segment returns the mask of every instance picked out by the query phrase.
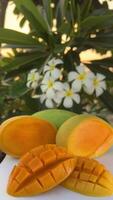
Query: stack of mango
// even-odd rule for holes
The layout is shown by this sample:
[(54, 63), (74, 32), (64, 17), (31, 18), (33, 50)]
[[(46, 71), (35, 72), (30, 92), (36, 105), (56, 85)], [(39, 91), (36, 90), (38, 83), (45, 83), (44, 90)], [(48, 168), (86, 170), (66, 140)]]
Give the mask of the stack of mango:
[(7, 120), (0, 125), (0, 150), (11, 156), (19, 158), (18, 165), (14, 166), (9, 178), (7, 189), (8, 194), (16, 197), (37, 195), (50, 190), (60, 184), (67, 189), (87, 195), (100, 197), (103, 196), (109, 196), (113, 195), (113, 175), (100, 163), (92, 158), (102, 155), (113, 145), (113, 128), (105, 121), (95, 116), (83, 114), (77, 115), (74, 113), (62, 110), (51, 109), (36, 113), (31, 116), (18, 116)]

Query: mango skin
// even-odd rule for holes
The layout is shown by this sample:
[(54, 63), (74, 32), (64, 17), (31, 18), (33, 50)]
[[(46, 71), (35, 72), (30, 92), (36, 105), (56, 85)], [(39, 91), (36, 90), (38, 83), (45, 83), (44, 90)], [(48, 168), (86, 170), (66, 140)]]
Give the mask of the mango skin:
[(8, 183), (7, 190), (8, 194), (17, 197), (28, 196), (32, 196), (37, 195), (50, 190), (55, 187), (63, 181), (71, 174), (75, 167), (76, 163), (76, 158), (69, 154), (65, 149), (61, 147), (57, 147), (56, 145), (48, 144), (46, 145), (42, 145), (38, 147), (34, 148), (22, 157), (19, 162), (17, 166), (14, 167), (11, 174), (10, 175)]
[(56, 126), (57, 129), (67, 120), (72, 117), (76, 115), (77, 114), (69, 111), (58, 109), (48, 109), (46, 110), (34, 113), (33, 116), (46, 120)]
[(101, 119), (95, 116), (83, 114), (71, 118), (69, 119), (65, 122), (62, 125), (59, 129), (56, 136), (56, 144), (60, 146), (66, 147), (70, 153), (71, 153), (78, 156), (91, 157), (97, 157), (105, 153), (113, 144), (113, 129), (108, 123)]
[(20, 157), (31, 149), (42, 144), (55, 143), (56, 132), (57, 130), (53, 125), (46, 121), (32, 116), (16, 116), (18, 117), (13, 117), (3, 122), (0, 127), (0, 150), (1, 150), (7, 154), (8, 154), (15, 157)]
[(95, 160), (86, 158), (78, 157), (74, 171), (71, 174), (61, 185), (68, 189), (69, 189), (75, 192), (78, 192), (85, 195), (98, 197), (102, 197), (109, 196), (113, 195), (113, 176), (102, 164)]

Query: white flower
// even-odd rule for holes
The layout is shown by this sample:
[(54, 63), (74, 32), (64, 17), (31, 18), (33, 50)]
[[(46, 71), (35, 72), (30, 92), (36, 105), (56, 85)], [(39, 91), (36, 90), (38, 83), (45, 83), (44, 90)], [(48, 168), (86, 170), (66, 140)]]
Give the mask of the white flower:
[(44, 66), (44, 74), (46, 71), (47, 74), (52, 76), (52, 77), (56, 79), (60, 77), (61, 73), (61, 70), (55, 67), (58, 66), (56, 65), (63, 64), (63, 61), (60, 59), (59, 59), (54, 58), (50, 60), (47, 64), (47, 65)]
[(95, 93), (97, 97), (101, 95), (102, 95), (102, 94), (106, 88), (105, 76), (99, 73), (98, 72), (96, 76), (94, 73), (92, 79), (87, 80), (86, 86), (84, 88), (85, 92), (89, 94), (93, 94), (95, 91)]
[(62, 91), (58, 92), (57, 93), (57, 97), (56, 95), (55, 102), (59, 104), (62, 102), (63, 99), (63, 106), (67, 108), (71, 108), (73, 106), (73, 102), (76, 102), (78, 105), (80, 102), (80, 96), (81, 95), (77, 94), (77, 90), (72, 87), (69, 87), (71, 86), (67, 83), (64, 83), (64, 87)]
[(55, 104), (52, 98), (47, 98), (47, 95), (46, 94), (42, 94), (40, 97), (40, 101), (42, 104), (45, 100), (45, 106), (48, 108), (54, 108)]
[(52, 77), (46, 74), (44, 77), (44, 79), (42, 81), (41, 85), (41, 89), (43, 93), (46, 93), (47, 98), (51, 98), (50, 99), (55, 97), (56, 90), (57, 91), (61, 91), (63, 87), (63, 84), (59, 81), (58, 81)]
[(88, 71), (87, 73), (86, 68), (86, 66), (85, 65), (81, 63), (80, 65), (76, 67), (77, 72), (73, 71), (71, 71), (68, 75), (68, 81), (71, 82), (72, 82), (72, 87), (78, 90), (79, 92), (81, 89), (83, 84), (84, 85), (85, 85), (88, 79), (91, 78), (92, 78), (93, 74), (93, 73)]
[(26, 84), (28, 88), (36, 89), (37, 88), (39, 84), (40, 76), (39, 71), (38, 73), (37, 69), (33, 69), (33, 71), (32, 69), (28, 75), (27, 80), (27, 84)]

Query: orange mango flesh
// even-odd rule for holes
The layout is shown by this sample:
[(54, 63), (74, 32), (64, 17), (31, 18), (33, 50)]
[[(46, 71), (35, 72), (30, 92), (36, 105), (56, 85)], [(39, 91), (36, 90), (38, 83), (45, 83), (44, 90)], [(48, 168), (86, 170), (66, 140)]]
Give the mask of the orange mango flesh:
[(76, 158), (73, 158), (73, 156), (67, 153), (67, 152), (64, 148), (58, 147), (55, 145), (43, 145), (33, 149), (22, 157), (18, 165), (14, 167), (14, 168), (9, 178), (7, 189), (8, 194), (18, 197), (19, 196), (30, 196), (39, 194), (47, 191), (53, 188), (59, 184), (63, 181), (71, 174), (75, 167), (76, 163)]
[(56, 132), (56, 128), (48, 122), (44, 120), (31, 116), (17, 116), (19, 117), (14, 117), (5, 121), (5, 122), (1, 124), (0, 129), (0, 150), (10, 155), (17, 157), (19, 157), (27, 152), (31, 149), (39, 145), (44, 144), (51, 143), (55, 143)]
[(79, 192), (79, 193), (91, 196), (95, 196), (99, 197), (105, 196), (109, 196), (113, 195), (113, 175), (108, 171), (107, 171), (105, 167), (97, 161), (95, 160), (86, 158), (78, 157), (76, 164), (76, 166), (74, 170), (71, 174), (62, 184), (65, 188), (69, 189), (75, 192)]
[(112, 146), (113, 142), (113, 130), (111, 126), (108, 123), (101, 119), (97, 117), (89, 115), (78, 115), (80, 116), (73, 117), (68, 120), (62, 125), (58, 131), (56, 138), (56, 142), (58, 145), (66, 147), (70, 153), (71, 153), (78, 156), (91, 157), (96, 157), (101, 155), (104, 153)]

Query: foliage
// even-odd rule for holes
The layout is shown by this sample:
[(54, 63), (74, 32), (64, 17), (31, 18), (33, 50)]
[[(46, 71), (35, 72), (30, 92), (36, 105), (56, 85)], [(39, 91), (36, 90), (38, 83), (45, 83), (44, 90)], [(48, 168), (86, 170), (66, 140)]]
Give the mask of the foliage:
[[(23, 13), (23, 18), (21, 22), (21, 26), (27, 19), (29, 22), (30, 30), (29, 34), (20, 33), (16, 31), (3, 28), (0, 28), (0, 43), (5, 43), (4, 48), (12, 48), (15, 56), (10, 56), (10, 58), (3, 58), (0, 62), (1, 70), (0, 81), (1, 81), (0, 88), (0, 115), (2, 119), (17, 114), (32, 113), (45, 107), (36, 100), (31, 98), (33, 91), (28, 89), (26, 86), (26, 81), (27, 75), (30, 69), (36, 68), (40, 71), (50, 58), (55, 57), (60, 58), (63, 60), (65, 68), (68, 72), (75, 69), (74, 63), (80, 64), (80, 53), (85, 50), (89, 49), (93, 49), (102, 54), (108, 51), (113, 51), (113, 42), (112, 44), (113, 36), (113, 12), (107, 8), (107, 4), (96, 6), (93, 0), (88, 0), (82, 1), (76, 0), (60, 0), (53, 6), (54, 1), (50, 0), (42, 0), (40, 5), (35, 5), (32, 0), (27, 0), (27, 4), (25, 0), (13, 0), (16, 6), (18, 13)], [(103, 59), (85, 63), (90, 70), (96, 73), (99, 72), (105, 75), (108, 85), (108, 89), (97, 101), (102, 108), (105, 106), (113, 112), (113, 93), (112, 89), (113, 79), (113, 55), (109, 58)], [(81, 105), (74, 105), (73, 110), (79, 113), (86, 112), (87, 105), (90, 105), (90, 113), (95, 101), (95, 97), (86, 96), (82, 95), (82, 100)], [(56, 29), (53, 29), (53, 19), (57, 19), (57, 24)], [(68, 38), (65, 42), (61, 42), (63, 34)], [(69, 51), (65, 54), (66, 47), (70, 47)], [(43, 41), (41, 43), (39, 38)]]

